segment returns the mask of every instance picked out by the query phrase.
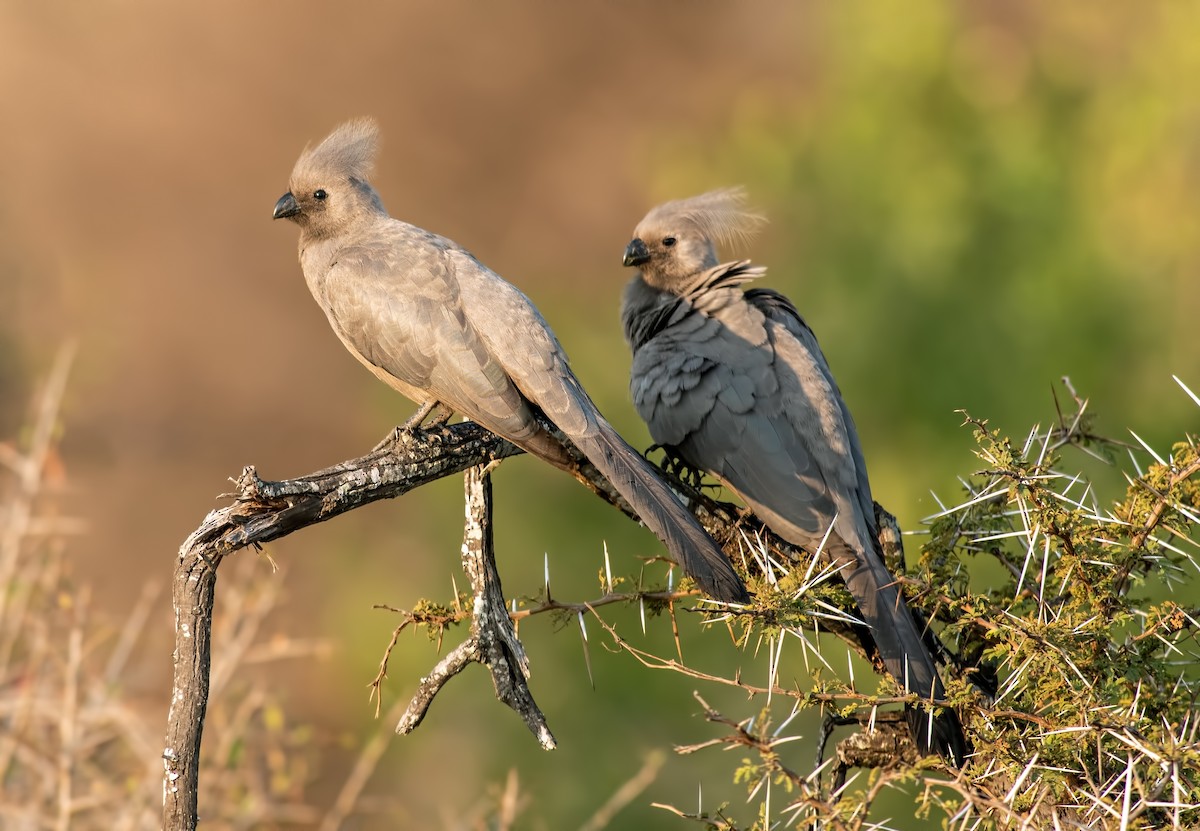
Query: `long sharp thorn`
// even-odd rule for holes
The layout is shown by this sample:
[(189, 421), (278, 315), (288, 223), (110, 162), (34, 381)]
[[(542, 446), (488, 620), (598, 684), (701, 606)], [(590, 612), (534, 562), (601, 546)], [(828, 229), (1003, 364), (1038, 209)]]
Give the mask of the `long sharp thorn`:
[(1161, 467), (1168, 467), (1168, 464), (1157, 452), (1135, 432), (1131, 430), (1129, 432), (1158, 463)]
[(1200, 406), (1200, 397), (1189, 388), (1178, 376), (1172, 375), (1173, 379), (1198, 406)]
[(586, 669), (589, 677), (589, 683), (593, 690), (595, 690), (595, 683), (590, 658), (590, 652), (588, 644), (588, 638), (583, 613), (579, 611), (578, 616), (578, 621), (581, 633), (581, 644), (583, 648)]

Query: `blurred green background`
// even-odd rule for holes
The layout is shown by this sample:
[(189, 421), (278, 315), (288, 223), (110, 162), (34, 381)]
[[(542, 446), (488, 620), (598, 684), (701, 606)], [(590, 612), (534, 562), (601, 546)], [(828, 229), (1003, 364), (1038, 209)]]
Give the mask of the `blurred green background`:
[[(72, 512), (87, 518), (92, 532), (72, 544), (81, 577), (97, 585), (96, 603), (121, 613), (147, 578), (167, 579), (177, 547), (245, 463), (274, 479), (306, 472), (365, 451), (412, 407), (359, 368), (333, 337), (301, 280), (294, 227), (268, 219), (299, 150), (349, 116), (375, 114), (385, 134), (376, 184), (392, 214), (454, 238), (528, 293), (552, 324), (598, 405), (637, 447), (649, 443), (625, 392), (629, 360), (618, 326), (622, 250), (636, 222), (655, 203), (741, 182), (771, 222), (755, 242), (727, 254), (768, 264), (768, 284), (790, 295), (818, 334), (859, 425), (877, 497), (911, 529), (975, 467), (958, 407), (1016, 434), (1053, 415), (1051, 388), (1067, 374), (1118, 438), (1128, 426), (1158, 447), (1199, 425), (1173, 374), (1200, 391), (1200, 6), (1179, 0), (1134, 3), (740, 2), (558, 4), (219, 2), (194, 6), (101, 1), (0, 4), (0, 170), (0, 437), (18, 436), (36, 383), (65, 338), (81, 343), (63, 423)], [(416, 736), (394, 740), (370, 789), (410, 805), (412, 827), (446, 827), (515, 765), (531, 802), (519, 827), (576, 828), (635, 770), (645, 750), (717, 735), (698, 718), (691, 680), (646, 670), (592, 641), (593, 691), (575, 633), (541, 618), (522, 627), (534, 668), (533, 687), (562, 748), (546, 755), (493, 696), (484, 672), (470, 672), (445, 690)], [(396, 620), (371, 605), (449, 597), (461, 533), (460, 483), (450, 480), (288, 538), (270, 549), (290, 588), (276, 624), (291, 635), (333, 639), (336, 658), (271, 676), (291, 720), (315, 722), (326, 752), (314, 792), (327, 799), (373, 728), (365, 690)], [(657, 543), (552, 469), (522, 458), (498, 472), (499, 548), (508, 592), (535, 594), (547, 555), (557, 597), (593, 598), (605, 540), (619, 572), (635, 572)], [(706, 808), (740, 793), (730, 785), (728, 754), (677, 758), (622, 818), (622, 827), (679, 828), (651, 800), (693, 808), (702, 781)], [(126, 681), (153, 719), (166, 712), (170, 618), (166, 599), (140, 673)], [(712, 670), (765, 676), (764, 662), (685, 628), (684, 655)], [(402, 699), (437, 658), (423, 637), (404, 637), (392, 663), (387, 695)], [(741, 696), (703, 688), (709, 702), (748, 715)], [(646, 642), (669, 655), (670, 633), (660, 620)], [(811, 765), (811, 744), (795, 742), (790, 765)], [(615, 614), (622, 633), (634, 635), (637, 617)]]

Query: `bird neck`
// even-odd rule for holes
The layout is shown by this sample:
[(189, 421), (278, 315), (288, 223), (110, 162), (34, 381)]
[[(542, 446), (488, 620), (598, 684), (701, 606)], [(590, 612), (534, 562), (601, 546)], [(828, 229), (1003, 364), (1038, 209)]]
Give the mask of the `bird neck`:
[(639, 273), (627, 285), (624, 291), (622, 304), (621, 317), (626, 340), (632, 351), (636, 352), (660, 332), (670, 320), (673, 312), (682, 301), (678, 296), (670, 292), (653, 287)]

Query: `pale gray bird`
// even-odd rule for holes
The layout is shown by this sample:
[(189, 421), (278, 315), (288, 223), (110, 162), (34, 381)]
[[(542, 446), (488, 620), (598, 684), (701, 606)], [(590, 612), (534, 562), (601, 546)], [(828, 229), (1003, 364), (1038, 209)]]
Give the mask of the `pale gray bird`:
[(276, 203), (272, 217), (290, 219), (300, 225), (299, 256), (306, 282), (343, 345), (380, 380), (422, 405), (410, 424), (419, 424), (438, 404), (445, 415), (455, 411), (556, 466), (569, 470), (570, 460), (562, 445), (540, 425), (535, 413), (539, 410), (606, 476), (688, 573), (711, 596), (731, 603), (748, 601), (747, 591), (725, 555), (647, 463), (616, 432), (600, 414), (568, 366), (567, 358), (549, 327), (528, 298), (453, 241), (390, 217), (367, 179), (376, 154), (378, 130), (373, 121), (364, 119), (348, 122), (298, 158), (287, 191)]
[[(746, 210), (741, 189), (727, 189), (657, 206), (641, 221), (625, 251), (622, 264), (640, 269), (623, 292), (622, 323), (633, 354), (630, 393), (655, 442), (669, 449), (691, 467), (710, 473), (739, 495), (772, 530), (790, 542), (814, 552), (825, 538), (823, 553), (843, 577), (890, 673), (908, 690), (928, 699), (945, 697), (932, 656), (882, 559), (865, 463), (853, 421), (813, 333), (789, 300), (771, 289), (742, 290), (741, 285), (766, 273), (744, 260), (719, 264), (715, 245), (744, 239), (765, 220)], [(960, 764), (969, 750), (956, 715), (947, 710), (933, 722), (932, 738), (924, 713), (908, 711), (918, 745)]]

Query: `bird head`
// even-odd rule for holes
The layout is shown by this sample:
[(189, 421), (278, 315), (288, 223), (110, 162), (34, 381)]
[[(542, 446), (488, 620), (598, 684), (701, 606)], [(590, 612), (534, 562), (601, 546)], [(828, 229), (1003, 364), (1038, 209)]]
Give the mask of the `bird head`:
[(765, 218), (745, 209), (745, 192), (740, 188), (729, 188), (663, 204), (651, 210), (635, 229), (634, 237), (624, 251), (623, 266), (638, 268), (644, 280), (653, 287), (664, 290), (682, 287), (698, 272), (718, 265), (717, 244), (733, 244), (746, 240), (765, 222)]
[(289, 181), (289, 190), (275, 203), (273, 219), (288, 218), (301, 226), (305, 235), (312, 237), (332, 236), (344, 231), (358, 221), (371, 215), (384, 213), (382, 202), (368, 181), (378, 146), (378, 127), (372, 119), (362, 118), (341, 125), (315, 147), (305, 149), (295, 166)]

